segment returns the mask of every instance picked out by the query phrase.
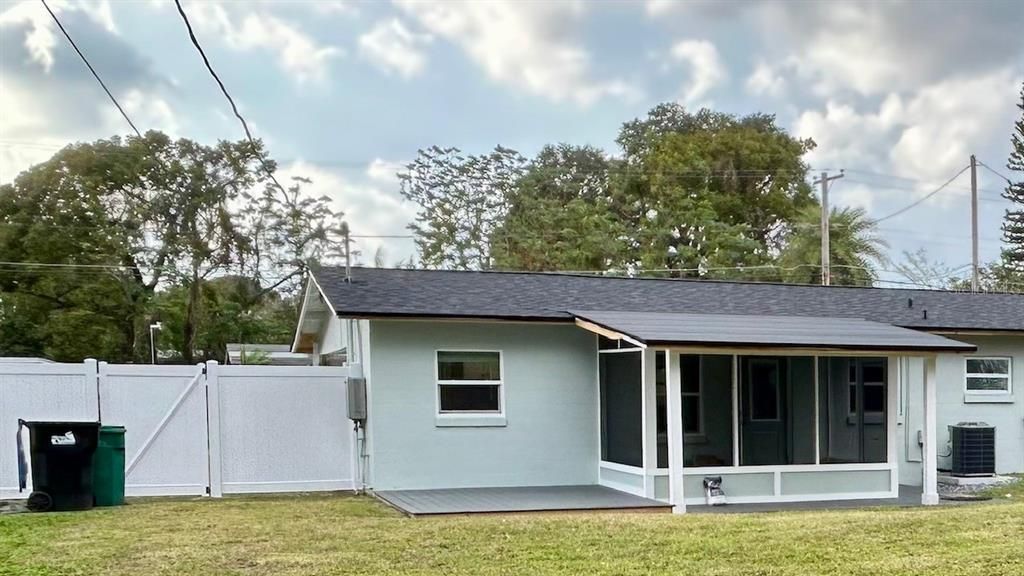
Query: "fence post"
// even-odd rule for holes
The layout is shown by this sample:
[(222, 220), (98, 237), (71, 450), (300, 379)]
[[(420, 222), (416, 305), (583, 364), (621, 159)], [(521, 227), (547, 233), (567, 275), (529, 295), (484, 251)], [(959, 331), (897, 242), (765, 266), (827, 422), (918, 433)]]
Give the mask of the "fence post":
[(96, 359), (86, 358), (83, 362), (83, 368), (86, 384), (91, 382), (95, 389), (97, 422), (102, 422), (101, 396), (98, 364)]
[(219, 396), (220, 392), (218, 376), (218, 361), (207, 361), (206, 366), (207, 414), (208, 455), (209, 461), (208, 476), (209, 493), (211, 497), (218, 498), (223, 496), (221, 446), (220, 405)]

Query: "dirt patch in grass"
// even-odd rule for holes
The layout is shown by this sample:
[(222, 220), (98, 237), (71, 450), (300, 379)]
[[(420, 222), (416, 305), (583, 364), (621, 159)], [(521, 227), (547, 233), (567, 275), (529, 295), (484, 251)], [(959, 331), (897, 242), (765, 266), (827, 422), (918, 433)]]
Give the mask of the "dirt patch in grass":
[(1011, 475), (1017, 479), (1014, 482), (997, 486), (981, 491), (980, 494), (996, 499), (1016, 501), (1024, 502), (1024, 474)]
[(66, 575), (155, 575), (483, 574), (488, 575), (589, 574), (644, 575), (648, 574), (771, 575), (835, 574), (1024, 575), (1024, 502), (912, 509), (885, 508), (826, 512), (821, 511), (728, 515), (569, 514), (408, 519), (372, 499), (342, 495), (308, 495), (304, 496), (177, 500), (141, 500), (124, 507), (76, 513), (0, 516), (0, 574), (41, 576)]

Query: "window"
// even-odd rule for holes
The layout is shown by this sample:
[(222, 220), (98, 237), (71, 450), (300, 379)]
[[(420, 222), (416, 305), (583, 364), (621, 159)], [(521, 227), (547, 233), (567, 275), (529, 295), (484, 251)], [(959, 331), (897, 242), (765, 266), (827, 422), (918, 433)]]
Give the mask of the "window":
[[(876, 417), (885, 411), (885, 381), (884, 366), (878, 363), (866, 363), (860, 363), (862, 372), (863, 386), (862, 390), (865, 415)], [(858, 363), (851, 363), (848, 369), (849, 385), (849, 415), (854, 415), (858, 414), (857, 401), (858, 377), (856, 372)]]
[(502, 378), (501, 353), (496, 351), (437, 351), (438, 410), (441, 414), (460, 413), (501, 413), (503, 409), (502, 402)]
[(967, 392), (974, 394), (1011, 394), (1011, 359), (1006, 357), (975, 358), (965, 358), (965, 388)]

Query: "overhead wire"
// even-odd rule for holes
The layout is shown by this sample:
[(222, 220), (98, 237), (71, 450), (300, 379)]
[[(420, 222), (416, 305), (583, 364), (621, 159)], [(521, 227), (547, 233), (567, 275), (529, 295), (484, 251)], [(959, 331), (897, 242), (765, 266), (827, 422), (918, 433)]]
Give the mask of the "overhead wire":
[(940, 186), (926, 195), (907, 205), (882, 217), (873, 219), (872, 223), (877, 224), (898, 216), (912, 209), (938, 194), (961, 175), (970, 168), (965, 166), (953, 176)]
[(137, 136), (142, 137), (141, 133), (113, 94), (102, 79), (99, 74), (72, 38), (59, 19), (56, 14), (50, 7), (45, 0), (39, 0), (65, 37), (96, 80), (100, 85), (119, 112), (130, 126)]
[[(179, 0), (174, 0), (178, 12), (186, 27), (191, 42), (200, 55), (207, 70), (217, 83), (222, 93), (228, 101), (235, 116), (241, 124), (248, 140), (255, 148), (256, 144), (248, 125), (238, 108), (234, 100), (212, 65), (197, 37), (187, 16)], [(268, 176), (283, 194), (285, 189), (278, 181), (273, 171), (262, 156), (259, 156), (259, 163)]]

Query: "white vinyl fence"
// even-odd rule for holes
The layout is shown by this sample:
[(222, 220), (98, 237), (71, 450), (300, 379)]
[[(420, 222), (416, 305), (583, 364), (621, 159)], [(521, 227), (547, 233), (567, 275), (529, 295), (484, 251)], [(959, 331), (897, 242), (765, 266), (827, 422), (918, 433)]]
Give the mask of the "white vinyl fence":
[(309, 367), (201, 364), (193, 366), (116, 365), (88, 360), (81, 364), (0, 364), (0, 498), (19, 497), (15, 438), (18, 420), (98, 421), (126, 427), (126, 494), (134, 496), (157, 495), (220, 495), (229, 493), (347, 490), (354, 489), (354, 431), (347, 417), (346, 368), (334, 367)]

